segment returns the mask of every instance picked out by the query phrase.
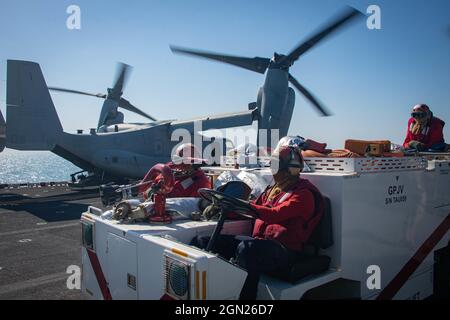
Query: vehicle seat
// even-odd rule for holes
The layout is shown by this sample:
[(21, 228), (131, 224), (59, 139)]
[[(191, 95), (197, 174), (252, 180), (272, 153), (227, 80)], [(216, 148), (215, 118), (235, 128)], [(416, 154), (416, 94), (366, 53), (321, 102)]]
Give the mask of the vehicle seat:
[(270, 275), (289, 282), (294, 283), (307, 276), (322, 273), (329, 269), (331, 258), (325, 255), (319, 255), (319, 249), (327, 249), (333, 245), (332, 221), (331, 212), (331, 206), (329, 198), (324, 197), (324, 213), (316, 228), (311, 236), (302, 253), (297, 254), (293, 263), (288, 267), (274, 271)]

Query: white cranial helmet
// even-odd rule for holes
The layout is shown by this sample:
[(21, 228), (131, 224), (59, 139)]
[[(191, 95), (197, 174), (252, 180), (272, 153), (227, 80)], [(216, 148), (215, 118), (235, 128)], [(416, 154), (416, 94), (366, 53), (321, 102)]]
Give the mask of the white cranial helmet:
[(275, 149), (273, 153), (278, 153), (280, 148), (283, 147), (292, 147), (300, 149), (304, 149), (306, 146), (306, 141), (303, 137), (299, 136), (286, 136), (282, 138), (281, 138)]

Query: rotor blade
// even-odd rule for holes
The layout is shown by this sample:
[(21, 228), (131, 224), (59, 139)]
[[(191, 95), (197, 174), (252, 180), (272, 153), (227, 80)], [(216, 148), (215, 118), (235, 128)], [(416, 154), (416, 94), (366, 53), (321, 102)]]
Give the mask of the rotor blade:
[(257, 57), (251, 58), (235, 56), (225, 55), (210, 52), (195, 50), (173, 46), (170, 46), (172, 52), (177, 53), (189, 55), (196, 56), (218, 61), (236, 66), (252, 71), (259, 73), (264, 74), (270, 62), (270, 59), (266, 58)]
[(328, 112), (324, 106), (320, 104), (316, 98), (304, 87), (290, 74), (289, 75), (289, 80), (293, 86), (297, 88), (316, 108), (321, 114), (323, 116), (329, 116), (332, 114)]
[(317, 32), (315, 34), (299, 45), (284, 58), (293, 63), (303, 54), (316, 45), (325, 38), (335, 32), (341, 27), (353, 20), (359, 17), (365, 16), (359, 11), (353, 8), (349, 7), (335, 19), (325, 25)]
[(97, 94), (90, 93), (81, 91), (68, 89), (56, 87), (48, 87), (49, 90), (53, 91), (64, 92), (68, 93), (79, 94), (96, 97), (105, 99), (106, 98), (106, 94), (97, 93)]
[(118, 63), (117, 68), (117, 73), (116, 78), (114, 82), (113, 91), (119, 95), (123, 94), (123, 89), (125, 85), (129, 75), (132, 68), (132, 67), (126, 64), (122, 63)]
[(120, 98), (119, 103), (119, 107), (120, 107), (129, 111), (136, 113), (153, 121), (157, 121), (157, 119), (147, 114), (131, 104), (129, 101), (123, 98)]

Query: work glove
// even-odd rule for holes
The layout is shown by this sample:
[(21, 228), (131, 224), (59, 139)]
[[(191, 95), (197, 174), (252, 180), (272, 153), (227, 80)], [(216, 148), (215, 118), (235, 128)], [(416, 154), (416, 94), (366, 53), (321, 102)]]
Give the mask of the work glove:
[(422, 151), (426, 149), (425, 144), (422, 143), (418, 141), (417, 141), (414, 140), (409, 142), (408, 147), (411, 149), (415, 149), (419, 151)]
[(207, 221), (212, 219), (220, 213), (221, 209), (215, 204), (210, 204), (210, 205), (206, 207), (203, 211), (203, 215)]

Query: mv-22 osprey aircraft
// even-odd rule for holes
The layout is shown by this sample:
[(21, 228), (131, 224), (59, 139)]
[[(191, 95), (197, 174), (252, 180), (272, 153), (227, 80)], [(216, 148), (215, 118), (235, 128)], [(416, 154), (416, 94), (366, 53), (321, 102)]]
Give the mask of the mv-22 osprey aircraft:
[[(193, 135), (198, 134), (194, 129), (194, 121), (201, 121), (203, 130), (245, 126), (257, 121), (259, 129), (279, 129), (279, 136), (287, 135), (295, 102), (295, 91), (289, 86), (289, 82), (313, 104), (323, 116), (330, 115), (315, 97), (289, 73), (289, 69), (300, 56), (351, 21), (364, 15), (352, 8), (348, 8), (337, 17), (323, 27), (318, 32), (296, 47), (287, 55), (275, 53), (271, 59), (258, 57), (247, 58), (214, 54), (172, 47), (173, 52), (195, 55), (221, 61), (266, 75), (265, 82), (259, 90), (256, 103), (249, 104), (248, 110), (236, 113), (202, 117), (190, 120), (157, 120), (134, 106), (122, 96), (129, 69), (127, 65), (122, 64), (113, 87), (109, 89), (107, 94), (93, 94), (81, 91), (48, 87), (38, 64), (34, 62), (7, 60), (7, 88), (6, 147), (19, 150), (48, 150), (71, 162), (104, 182), (122, 177), (140, 179), (154, 164), (170, 161), (172, 148), (180, 141), (171, 141), (171, 135), (176, 129), (185, 128)], [(79, 132), (75, 134), (64, 132), (48, 90), (82, 94), (105, 99), (101, 112), (97, 128), (86, 134)], [(123, 115), (117, 108), (129, 110), (149, 119), (153, 122), (136, 124), (124, 123)]]

